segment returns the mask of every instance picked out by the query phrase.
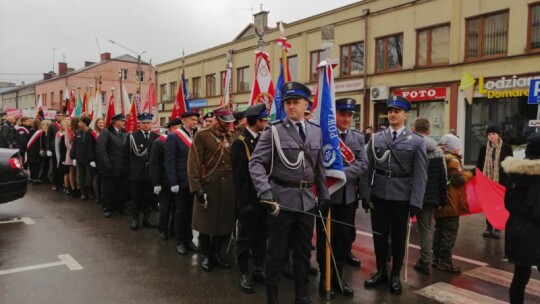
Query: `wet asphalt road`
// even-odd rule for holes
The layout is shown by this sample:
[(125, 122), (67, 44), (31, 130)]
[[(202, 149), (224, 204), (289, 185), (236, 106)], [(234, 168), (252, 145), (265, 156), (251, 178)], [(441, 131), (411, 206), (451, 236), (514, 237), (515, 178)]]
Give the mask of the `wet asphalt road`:
[[(136, 232), (129, 230), (130, 217), (119, 215), (107, 220), (102, 216), (101, 207), (92, 201), (84, 201), (51, 191), (47, 185), (29, 186), (29, 191), (23, 199), (0, 206), (0, 221), (23, 217), (29, 217), (35, 224), (16, 222), (0, 224), (0, 304), (47, 303), (265, 303), (264, 286), (255, 283), (255, 293), (250, 296), (239, 291), (237, 268), (225, 269), (216, 268), (210, 273), (204, 272), (198, 264), (199, 255), (193, 252), (184, 257), (177, 254), (174, 240), (160, 241), (156, 229), (141, 228)], [(400, 297), (389, 293), (386, 285), (366, 290), (362, 283), (375, 271), (372, 238), (363, 233), (358, 235), (353, 251), (362, 261), (361, 269), (346, 266), (345, 278), (355, 291), (355, 298), (346, 298), (338, 294), (332, 303), (440, 303), (416, 292), (425, 287), (441, 282), (502, 301), (507, 301), (507, 288), (496, 283), (466, 275), (453, 275), (435, 270), (431, 276), (419, 274), (411, 268), (418, 258), (418, 249), (411, 247), (408, 262), (408, 281), (403, 283), (403, 293)], [(454, 254), (474, 261), (454, 261), (466, 272), (480, 268), (479, 262), (487, 263), (490, 267), (508, 274), (512, 272), (512, 265), (503, 260), (504, 240), (485, 239), (480, 236), (485, 226), (482, 214), (462, 218), (458, 239)], [(58, 255), (69, 254), (84, 269), (72, 270), (63, 265), (5, 274), (1, 271), (61, 261)], [(280, 299), (282, 303), (292, 303), (294, 295), (292, 280), (283, 278), (280, 285)], [(326, 303), (317, 293), (318, 276), (311, 276), (311, 298), (314, 303)], [(369, 217), (360, 209), (357, 219), (357, 225), (366, 228), (370, 228)], [(418, 245), (418, 234), (413, 224), (410, 243)], [(540, 295), (528, 294), (525, 298), (532, 303), (539, 303)], [(533, 279), (540, 280), (539, 272), (533, 271)]]

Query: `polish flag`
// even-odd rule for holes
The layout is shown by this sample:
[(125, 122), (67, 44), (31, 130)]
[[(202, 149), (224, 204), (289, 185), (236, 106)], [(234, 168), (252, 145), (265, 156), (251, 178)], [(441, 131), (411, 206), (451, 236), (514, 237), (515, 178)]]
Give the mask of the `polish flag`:
[(271, 110), (275, 92), (269, 65), (268, 54), (264, 52), (258, 51), (254, 54), (256, 54), (256, 74), (254, 78), (254, 82), (253, 87), (249, 101), (249, 106), (252, 106), (261, 103), (265, 104), (269, 112)]
[(111, 96), (109, 100), (108, 108), (105, 121), (105, 126), (109, 126), (110, 125), (112, 121), (112, 117), (116, 115), (115, 112), (114, 93), (114, 91), (112, 95), (111, 93)]

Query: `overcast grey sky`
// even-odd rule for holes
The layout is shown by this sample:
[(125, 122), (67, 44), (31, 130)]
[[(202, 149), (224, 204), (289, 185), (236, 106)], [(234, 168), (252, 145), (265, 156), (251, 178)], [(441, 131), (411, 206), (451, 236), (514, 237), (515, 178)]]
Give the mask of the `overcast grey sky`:
[(68, 66), (76, 69), (83, 67), (85, 61), (99, 61), (99, 52), (111, 52), (113, 58), (129, 52), (116, 45), (109, 43), (111, 39), (138, 53), (146, 51), (142, 58), (146, 61), (151, 59), (153, 64), (164, 62), (181, 56), (182, 48), (189, 54), (230, 41), (252, 21), (252, 6), (255, 13), (259, 12), (261, 3), (264, 10), (269, 11), (269, 25), (275, 25), (277, 21), (292, 22), (336, 8), (356, 2), (361, 0), (261, 0), (257, 1), (245, 0), (0, 0), (0, 82), (27, 82), (41, 79), (43, 73), (53, 70), (53, 52), (54, 54), (54, 69), (57, 73), (57, 62), (62, 61), (63, 55)]

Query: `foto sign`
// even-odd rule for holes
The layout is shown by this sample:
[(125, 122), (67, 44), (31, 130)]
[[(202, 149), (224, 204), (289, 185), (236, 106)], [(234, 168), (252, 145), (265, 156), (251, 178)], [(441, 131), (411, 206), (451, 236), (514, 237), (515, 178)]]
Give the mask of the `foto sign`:
[(392, 94), (402, 96), (411, 102), (420, 101), (427, 101), (441, 99), (446, 99), (446, 87), (440, 87), (438, 88), (431, 88), (417, 89), (401, 90), (393, 91)]
[(540, 104), (540, 79), (531, 79), (529, 89), (528, 104)]

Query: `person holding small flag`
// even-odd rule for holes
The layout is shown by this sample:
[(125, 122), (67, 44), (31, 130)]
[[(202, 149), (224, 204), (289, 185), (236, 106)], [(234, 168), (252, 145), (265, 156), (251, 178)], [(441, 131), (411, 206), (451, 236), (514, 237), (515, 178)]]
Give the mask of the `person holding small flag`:
[[(286, 117), (284, 121), (277, 121), (265, 129), (260, 138), (250, 160), (249, 169), (253, 183), (260, 201), (268, 207), (271, 213), (268, 217), (268, 236), (265, 263), (267, 298), (268, 303), (278, 303), (278, 287), (284, 260), (288, 251), (288, 243), (292, 244), (295, 288), (295, 304), (310, 303), (308, 287), (310, 269), (311, 241), (314, 223), (315, 208), (324, 208), (330, 198), (326, 183), (325, 168), (323, 164), (323, 150), (321, 129), (316, 125), (304, 119), (304, 112), (307, 108), (311, 92), (306, 85), (296, 82), (286, 82), (280, 89)], [(318, 197), (317, 203), (312, 188), (315, 184)]]

